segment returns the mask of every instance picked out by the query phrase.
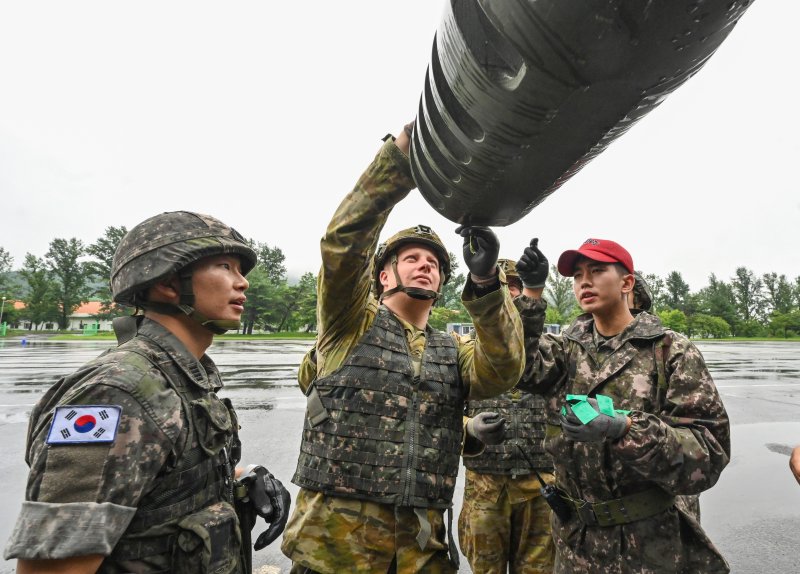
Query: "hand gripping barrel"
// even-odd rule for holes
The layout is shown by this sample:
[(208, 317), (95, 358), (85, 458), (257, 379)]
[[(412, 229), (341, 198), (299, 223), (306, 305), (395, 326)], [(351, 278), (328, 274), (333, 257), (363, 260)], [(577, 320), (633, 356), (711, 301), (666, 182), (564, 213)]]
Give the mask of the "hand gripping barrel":
[(449, 220), (468, 225), (508, 225), (522, 218), (703, 66), (736, 24), (752, 0), (448, 0), (434, 43), (412, 139), (411, 155), (412, 173), (425, 199)]

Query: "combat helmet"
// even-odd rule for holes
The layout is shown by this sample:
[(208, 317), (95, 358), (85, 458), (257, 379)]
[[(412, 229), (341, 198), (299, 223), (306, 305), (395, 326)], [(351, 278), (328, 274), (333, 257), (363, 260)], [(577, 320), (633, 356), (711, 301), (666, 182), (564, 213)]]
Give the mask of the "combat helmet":
[[(373, 259), (374, 289), (380, 300), (391, 294), (401, 291), (416, 299), (438, 299), (441, 295), (441, 289), (448, 280), (451, 272), (451, 263), (448, 251), (436, 233), (432, 231), (430, 227), (422, 225), (401, 230), (379, 246)], [(407, 287), (403, 286), (397, 270), (397, 261), (396, 254), (400, 247), (409, 244), (420, 244), (432, 250), (436, 255), (439, 261), (440, 273), (440, 285), (436, 291), (414, 287)], [(380, 281), (380, 274), (390, 257), (397, 284), (394, 288), (384, 291)]]
[[(217, 219), (206, 215), (185, 211), (164, 212), (148, 219), (131, 229), (121, 240), (114, 255), (111, 273), (111, 289), (114, 302), (167, 314), (184, 313), (217, 335), (239, 327), (239, 322), (214, 320), (200, 314), (194, 307), (195, 302), (192, 287), (190, 264), (208, 256), (230, 254), (240, 256), (242, 274), (246, 275), (257, 263), (257, 255), (241, 234)], [(144, 295), (147, 288), (176, 273), (180, 280), (180, 301), (177, 305), (147, 301)]]
[(523, 288), (522, 281), (516, 269), (516, 263), (514, 260), (506, 259), (498, 259), (497, 264), (499, 268), (503, 271), (509, 284), (515, 283), (521, 292)]
[(649, 286), (639, 271), (634, 272), (635, 283), (633, 289), (633, 301), (634, 307), (648, 312), (652, 307), (652, 294)]

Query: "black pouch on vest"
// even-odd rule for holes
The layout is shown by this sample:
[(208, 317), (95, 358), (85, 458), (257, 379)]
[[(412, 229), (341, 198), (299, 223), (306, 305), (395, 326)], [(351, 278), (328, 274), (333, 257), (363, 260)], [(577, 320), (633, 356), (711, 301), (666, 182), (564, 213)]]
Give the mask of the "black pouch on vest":
[(215, 456), (226, 446), (233, 432), (233, 421), (228, 408), (213, 392), (203, 397), (195, 400), (191, 404), (194, 414), (194, 420), (200, 445), (207, 454)]
[(173, 572), (177, 574), (229, 574), (237, 571), (241, 545), (241, 534), (239, 530), (237, 517), (234, 509), (228, 502), (219, 502), (185, 517), (178, 522), (179, 531), (173, 554)]

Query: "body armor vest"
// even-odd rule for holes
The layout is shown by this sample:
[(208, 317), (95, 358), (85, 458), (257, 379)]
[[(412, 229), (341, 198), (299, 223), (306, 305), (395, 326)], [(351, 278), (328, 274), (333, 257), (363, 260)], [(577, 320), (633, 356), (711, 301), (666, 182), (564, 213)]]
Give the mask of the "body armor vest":
[(339, 369), (315, 382), (309, 389), (309, 406), (313, 398), (322, 402), (314, 416), (310, 407), (305, 421), (298, 467), (292, 481), (300, 487), (333, 495), (401, 506), (447, 508), (451, 506), (458, 468), (462, 439), (462, 413), (464, 398), (459, 372), (456, 344), (449, 335), (428, 329), (419, 378), (415, 376), (404, 328), (399, 320), (385, 307), (381, 306), (371, 326)]
[[(185, 442), (175, 461), (156, 478), (154, 488), (143, 497), (130, 524), (109, 558), (115, 562), (145, 560), (149, 557), (166, 554), (181, 562), (176, 548), (179, 544), (183, 520), (203, 523), (202, 510), (219, 503), (227, 503), (233, 506), (233, 470), (240, 457), (241, 444), (238, 438), (238, 421), (229, 399), (219, 399), (215, 393), (206, 391), (188, 382), (175, 363), (156, 353), (156, 349), (137, 338), (123, 344), (109, 354), (120, 354), (118, 361), (123, 362), (143, 357), (159, 370), (179, 397), (186, 427), (184, 432)], [(218, 559), (217, 564), (224, 564), (223, 572), (244, 572), (238, 548), (240, 535), (236, 516), (232, 514), (226, 522), (198, 526), (213, 532), (214, 544), (225, 544), (234, 554)], [(174, 563), (172, 571), (206, 571), (205, 567)], [(159, 534), (148, 536), (147, 531), (152, 529)]]
[(546, 425), (545, 400), (542, 396), (513, 389), (508, 392), (491, 399), (468, 402), (467, 415), (473, 417), (479, 413), (489, 411), (499, 413), (507, 422), (504, 441), (498, 445), (486, 445), (485, 450), (478, 456), (463, 458), (464, 467), (477, 473), (518, 476), (530, 474), (535, 470), (551, 472), (553, 467), (552, 462), (544, 449), (544, 441)]

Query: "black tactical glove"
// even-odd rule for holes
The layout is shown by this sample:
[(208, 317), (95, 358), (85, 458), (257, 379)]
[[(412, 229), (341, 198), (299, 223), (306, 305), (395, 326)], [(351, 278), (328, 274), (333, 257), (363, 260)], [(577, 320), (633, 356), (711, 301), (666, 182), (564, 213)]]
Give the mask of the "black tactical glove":
[(490, 228), (475, 226), (459, 226), (455, 231), (464, 238), (463, 249), (464, 260), (472, 275), (479, 278), (485, 278), (494, 276), (500, 247), (498, 238)]
[(501, 417), (496, 413), (490, 412), (483, 412), (478, 414), (467, 422), (466, 429), (467, 433), (487, 445), (496, 445), (503, 442), (505, 431), (505, 419)]
[(517, 272), (525, 288), (538, 289), (544, 288), (548, 276), (549, 268), (548, 260), (538, 248), (538, 238), (533, 238), (530, 243), (530, 246), (525, 248), (523, 254), (516, 265)]
[(247, 495), (251, 508), (269, 524), (268, 529), (258, 537), (254, 545), (254, 550), (260, 550), (274, 541), (283, 531), (288, 520), (291, 501), (290, 494), (278, 479), (276, 479), (264, 466), (249, 466), (238, 481), (247, 487)]
[(563, 435), (568, 439), (578, 442), (601, 442), (605, 440), (615, 440), (623, 436), (627, 430), (627, 416), (621, 413), (615, 412), (613, 416), (606, 415), (599, 409), (596, 398), (590, 397), (586, 401), (599, 413), (595, 418), (585, 424), (577, 417), (568, 402), (565, 406), (566, 414), (561, 414), (560, 419)]

